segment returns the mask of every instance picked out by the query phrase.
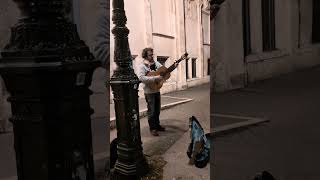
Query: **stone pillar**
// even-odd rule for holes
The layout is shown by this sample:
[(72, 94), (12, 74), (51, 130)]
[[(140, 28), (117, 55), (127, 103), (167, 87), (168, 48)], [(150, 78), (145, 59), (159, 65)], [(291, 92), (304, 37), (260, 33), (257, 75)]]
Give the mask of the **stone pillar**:
[(153, 48), (153, 34), (152, 36), (153, 31), (152, 20), (152, 15), (151, 4), (150, 0), (143, 0), (145, 1), (144, 5), (145, 3), (145, 18), (146, 30), (146, 34), (145, 43), (146, 47), (150, 47)]
[(198, 53), (199, 54), (198, 56), (199, 58), (198, 57), (197, 71), (198, 71), (197, 75), (201, 80), (204, 76), (204, 52), (203, 37), (202, 14), (202, 8), (203, 4), (202, 0), (200, 0), (198, 5), (197, 7), (198, 21), (199, 39), (198, 48), (199, 46)]
[(213, 21), (214, 30), (213, 28), (213, 31), (212, 38), (214, 38), (213, 43), (213, 51), (211, 52), (212, 56), (212, 61), (214, 69), (214, 85), (215, 85), (214, 89), (217, 91), (224, 91), (231, 88), (231, 84), (230, 79), (228, 72), (228, 65), (226, 61), (229, 52), (228, 51), (228, 40), (227, 36), (228, 36), (227, 30), (228, 26), (227, 21), (227, 13), (225, 9), (226, 8), (225, 6), (221, 6), (217, 16), (216, 15)]
[[(176, 16), (178, 21), (176, 24), (176, 32), (177, 36), (176, 40), (177, 46), (177, 55), (182, 54), (186, 52), (186, 38), (185, 19), (185, 0), (176, 0), (176, 8), (177, 6), (176, 12)], [(177, 73), (178, 79), (177, 81), (178, 87), (177, 87), (180, 91), (181, 89), (185, 89), (187, 88), (186, 73), (186, 64), (185, 62), (181, 62), (177, 68), (178, 75)]]

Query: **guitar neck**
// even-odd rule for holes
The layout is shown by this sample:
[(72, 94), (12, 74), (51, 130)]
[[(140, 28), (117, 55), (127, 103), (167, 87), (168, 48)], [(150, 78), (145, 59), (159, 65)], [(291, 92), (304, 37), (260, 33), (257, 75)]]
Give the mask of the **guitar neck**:
[(176, 70), (176, 68), (175, 64), (172, 64), (169, 68), (168, 66), (166, 73), (171, 73), (175, 68)]
[(170, 66), (168, 67), (166, 72), (164, 73), (170, 73), (174, 70), (176, 69), (176, 68), (175, 63), (180, 63), (182, 61), (181, 57), (179, 60), (175, 61), (176, 62), (174, 63)]

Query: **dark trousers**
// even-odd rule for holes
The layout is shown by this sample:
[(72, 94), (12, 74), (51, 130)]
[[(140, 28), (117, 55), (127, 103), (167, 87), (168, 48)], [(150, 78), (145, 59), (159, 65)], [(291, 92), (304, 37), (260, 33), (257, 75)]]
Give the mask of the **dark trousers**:
[(160, 126), (160, 122), (159, 118), (160, 114), (161, 102), (160, 92), (156, 93), (148, 94), (145, 94), (145, 98), (147, 103), (148, 113), (147, 111), (148, 117), (148, 121), (150, 130), (154, 130), (158, 128)]

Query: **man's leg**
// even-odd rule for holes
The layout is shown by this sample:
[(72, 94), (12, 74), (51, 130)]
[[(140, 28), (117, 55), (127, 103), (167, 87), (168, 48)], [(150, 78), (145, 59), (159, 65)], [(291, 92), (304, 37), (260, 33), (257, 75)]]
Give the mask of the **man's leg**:
[(156, 136), (157, 135), (158, 135), (156, 131), (155, 130), (157, 129), (156, 118), (155, 100), (155, 94), (145, 94), (145, 98), (147, 103), (148, 113), (147, 112), (148, 116), (148, 121), (150, 130), (152, 134)]
[(161, 107), (161, 100), (160, 93), (161, 92), (155, 94), (155, 122), (157, 127), (161, 126), (160, 125), (160, 119), (159, 119)]
[(165, 128), (160, 125), (160, 121), (159, 117), (160, 119), (161, 105), (161, 97), (160, 92), (156, 94), (155, 100), (156, 102), (155, 101), (156, 106), (155, 104), (156, 114), (156, 122), (157, 130), (160, 131), (165, 131)]

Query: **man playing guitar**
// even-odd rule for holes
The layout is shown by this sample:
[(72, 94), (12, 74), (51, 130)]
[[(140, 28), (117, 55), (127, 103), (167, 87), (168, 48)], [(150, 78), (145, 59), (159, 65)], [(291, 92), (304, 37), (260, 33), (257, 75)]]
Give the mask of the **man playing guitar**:
[(142, 53), (142, 56), (144, 59), (143, 63), (138, 67), (138, 72), (137, 74), (139, 79), (142, 83), (143, 87), (148, 110), (148, 120), (151, 134), (155, 136), (159, 136), (158, 131), (165, 131), (165, 128), (160, 125), (159, 115), (160, 115), (161, 104), (160, 89), (165, 81), (170, 78), (170, 73), (177, 67), (179, 62), (187, 58), (188, 53), (183, 54), (180, 59), (175, 61), (171, 66), (167, 68), (163, 66), (158, 62), (154, 60), (153, 53), (153, 48), (145, 48)]
[(165, 131), (165, 128), (160, 125), (160, 118), (159, 120), (161, 105), (161, 101), (160, 90), (158, 89), (154, 89), (150, 88), (150, 83), (159, 82), (163, 80), (163, 77), (159, 75), (157, 76), (147, 76), (148, 71), (149, 72), (154, 71), (162, 66), (159, 62), (154, 60), (153, 52), (153, 48), (145, 48), (142, 52), (142, 56), (144, 60), (142, 64), (139, 65), (137, 71), (137, 75), (142, 84), (144, 90), (145, 100), (146, 98), (148, 113), (147, 111), (148, 117), (148, 122), (151, 134), (154, 136), (159, 136), (158, 131)]

